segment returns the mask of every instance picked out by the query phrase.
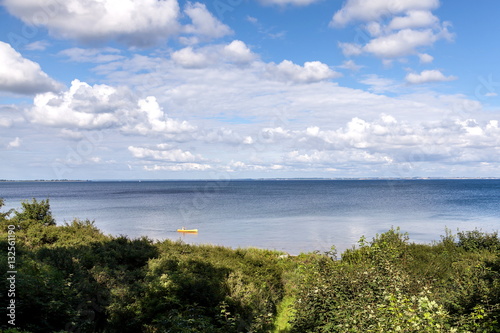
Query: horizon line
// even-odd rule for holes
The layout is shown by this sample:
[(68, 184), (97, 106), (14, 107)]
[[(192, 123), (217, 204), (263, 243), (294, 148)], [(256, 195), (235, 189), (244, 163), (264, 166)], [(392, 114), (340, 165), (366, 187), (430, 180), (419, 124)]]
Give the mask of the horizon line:
[(234, 178), (226, 179), (222, 178), (218, 179), (210, 178), (178, 178), (180, 179), (167, 178), (145, 179), (141, 178), (119, 179), (105, 179), (107, 178), (99, 179), (0, 179), (0, 182), (133, 182), (174, 181), (254, 181), (277, 180), (281, 181), (294, 180), (468, 180), (466, 179), (475, 180), (473, 179), (482, 180), (498, 180), (500, 177), (491, 176), (489, 177), (448, 177), (432, 176), (430, 177), (262, 177), (254, 178), (250, 177), (244, 178)]

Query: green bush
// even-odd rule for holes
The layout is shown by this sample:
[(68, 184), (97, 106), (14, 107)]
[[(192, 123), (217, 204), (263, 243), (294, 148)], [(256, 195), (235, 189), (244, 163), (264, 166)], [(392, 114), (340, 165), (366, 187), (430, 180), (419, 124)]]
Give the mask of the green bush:
[(27, 201), (21, 202), (23, 210), (21, 212), (15, 211), (14, 212), (15, 215), (12, 220), (12, 223), (20, 226), (26, 228), (33, 224), (40, 224), (46, 226), (51, 226), (56, 224), (51, 212), (50, 207), (49, 199), (37, 201), (34, 197), (31, 202)]
[[(106, 236), (90, 221), (75, 220), (57, 227), (51, 215), (49, 201), (24, 202), (22, 211), (0, 213), (0, 247), (7, 248), (7, 225), (16, 225), (16, 262), (18, 295), (16, 299), (17, 331), (1, 322), (0, 329), (9, 332), (211, 332), (215, 333), (248, 332), (433, 332), (500, 332), (500, 247), (497, 233), (486, 233), (475, 230), (454, 235), (447, 230), (441, 241), (430, 244), (414, 244), (398, 229), (392, 229), (368, 241), (362, 236), (356, 248), (346, 250), (337, 261), (335, 249), (324, 254), (310, 253), (292, 257), (273, 251), (253, 249), (235, 249), (206, 245), (192, 245), (171, 241), (155, 242), (145, 237), (136, 239)], [(0, 296), (0, 307), (8, 303), (3, 292)], [(7, 256), (0, 257), (0, 266), (7, 267)], [(8, 288), (6, 279), (2, 279), (0, 286), (4, 291)]]
[(476, 229), (477, 230), (470, 231), (458, 232), (458, 246), (463, 248), (467, 251), (474, 251), (485, 250), (496, 251), (500, 250), (500, 239), (497, 232), (492, 233), (488, 233), (482, 232)]
[[(409, 244), (407, 235), (401, 234), (398, 229), (392, 229), (368, 242), (362, 237), (358, 248), (345, 251), (340, 261), (334, 261), (325, 256), (317, 256), (314, 262), (308, 262), (305, 266), (302, 285), (297, 295), (296, 312), (292, 332), (494, 332), (498, 332), (500, 280), (498, 268), (498, 253), (492, 245), (481, 253), (471, 253), (465, 250), (462, 243), (449, 242), (450, 236), (433, 245)], [(492, 235), (481, 235), (483, 239), (491, 239)]]

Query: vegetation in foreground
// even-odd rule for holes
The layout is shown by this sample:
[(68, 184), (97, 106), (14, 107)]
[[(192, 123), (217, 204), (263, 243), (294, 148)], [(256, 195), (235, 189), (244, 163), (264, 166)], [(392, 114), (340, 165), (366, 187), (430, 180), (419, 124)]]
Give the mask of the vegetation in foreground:
[(171, 241), (155, 242), (147, 238), (133, 239), (103, 235), (91, 221), (76, 220), (58, 227), (52, 217), (48, 200), (34, 200), (23, 202), (21, 211), (0, 212), (1, 244), (0, 266), (6, 272), (9, 263), (7, 253), (15, 234), (15, 265), (17, 272), (15, 284), (15, 326), (8, 323), (7, 306), (12, 298), (6, 292), (10, 286), (6, 276), (2, 279), (0, 307), (3, 313), (0, 328), (7, 332), (296, 332), (500, 332), (500, 240), (497, 233), (485, 233), (478, 230), (445, 234), (438, 243), (426, 245), (410, 243), (407, 235), (394, 228), (370, 241), (361, 238), (357, 247), (346, 251), (337, 259), (335, 252), (302, 254), (294, 258), (275, 251), (251, 249), (234, 249), (205, 245), (196, 246)]

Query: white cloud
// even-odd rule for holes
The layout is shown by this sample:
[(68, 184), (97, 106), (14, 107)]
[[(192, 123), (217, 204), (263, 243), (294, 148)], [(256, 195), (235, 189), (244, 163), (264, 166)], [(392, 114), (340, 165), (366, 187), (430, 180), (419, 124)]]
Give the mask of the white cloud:
[[(441, 39), (446, 39), (450, 40), (452, 36), (448, 31), (446, 27), (438, 30), (430, 29), (403, 29), (396, 32), (392, 32), (378, 35), (377, 37), (370, 40), (364, 45), (350, 43), (338, 42), (339, 46), (345, 56), (356, 56), (365, 53), (370, 53), (381, 58), (396, 58), (416, 54), (420, 48), (432, 46), (437, 41)], [(426, 54), (418, 54), (422, 62), (430, 62), (433, 58)]]
[(168, 134), (179, 134), (187, 132), (192, 132), (196, 130), (196, 127), (190, 124), (186, 121), (178, 121), (167, 117), (158, 103), (155, 97), (150, 96), (145, 99), (139, 99), (138, 104), (139, 109), (132, 112), (137, 117), (134, 126), (124, 128), (128, 132), (138, 133), (144, 135), (151, 133)]
[(224, 47), (224, 53), (227, 58), (231, 61), (238, 63), (247, 63), (257, 58), (257, 57), (248, 47), (245, 43), (239, 40), (234, 40), (229, 44)]
[(229, 172), (242, 171), (262, 171), (267, 172), (271, 171), (282, 170), (287, 167), (281, 164), (271, 163), (263, 163), (259, 164), (253, 163), (245, 163), (241, 161), (231, 161), (225, 170)]
[(88, 0), (84, 2), (78, 0), (56, 1), (32, 0), (32, 1), (4, 0), (3, 4), (11, 14), (21, 19), (27, 24), (46, 27), (52, 35), (67, 39), (74, 39), (85, 42), (101, 42), (109, 40), (117, 40), (131, 46), (149, 46), (179, 33), (180, 27), (178, 20), (180, 12), (177, 0), (166, 0), (162, 1), (152, 0), (135, 1), (131, 0)]
[[(498, 131), (484, 119), (477, 119), (477, 125), (456, 123), (455, 118), (461, 115), (454, 104), (467, 105), (467, 112), (474, 113), (482, 109), (481, 103), (475, 101), (473, 112), (468, 106), (473, 104), (463, 96), (443, 96), (425, 91), (391, 97), (362, 90), (346, 88), (328, 80), (321, 80), (312, 84), (298, 80), (294, 71), (279, 79), (277, 74), (271, 76), (270, 67), (277, 71), (278, 64), (268, 64), (257, 58), (245, 66), (230, 63), (224, 52), (228, 44), (216, 44), (203, 47), (192, 47), (193, 52), (204, 55), (214, 63), (210, 66), (194, 70), (180, 66), (167, 57), (157, 58), (135, 57), (112, 64), (114, 71), (104, 79), (116, 86), (126, 81), (132, 91), (141, 91), (156, 98), (129, 98), (126, 111), (117, 114), (120, 121), (114, 128), (116, 134), (140, 134), (148, 137), (136, 138), (120, 149), (133, 156), (128, 146), (135, 147), (136, 160), (135, 164), (148, 171), (166, 172), (175, 171), (218, 170), (238, 172), (242, 176), (264, 176), (278, 170), (289, 176), (291, 172), (319, 172), (336, 169), (345, 174), (360, 172), (357, 165), (371, 175), (387, 168), (397, 168), (398, 163), (405, 163), (412, 154), (422, 152), (421, 163), (451, 163), (465, 152), (468, 159), (480, 158), (472, 153), (478, 147), (492, 153)], [(365, 76), (363, 81), (375, 92), (404, 91), (398, 83), (380, 76)], [(186, 119), (186, 126), (180, 133), (165, 137), (166, 122), (173, 117)], [(154, 146), (152, 140), (170, 143), (175, 142), (175, 146)], [(211, 158), (210, 162), (199, 160), (198, 152)], [(151, 86), (144, 86), (145, 78), (154, 78)], [(307, 67), (292, 64), (289, 68), (303, 70)], [(183, 123), (177, 120), (172, 129), (178, 129)], [(285, 79), (296, 84), (283, 84)], [(288, 154), (297, 151), (295, 158)]]
[(400, 14), (415, 10), (429, 10), (436, 9), (439, 5), (439, 0), (348, 0), (340, 10), (334, 14), (330, 25), (338, 26), (342, 26), (354, 21), (376, 21), (386, 16), (391, 16)]
[(383, 29), (383, 27), (380, 23), (373, 21), (366, 24), (365, 28), (370, 35), (374, 37), (376, 37), (382, 35), (384, 27)]
[(363, 46), (358, 44), (352, 43), (339, 42), (338, 44), (342, 51), (342, 52), (346, 57), (355, 56), (359, 55), (363, 53)]
[(168, 162), (193, 162), (203, 160), (203, 158), (199, 155), (195, 155), (188, 151), (184, 151), (180, 149), (168, 149), (171, 147), (156, 147), (159, 149), (153, 149), (141, 147), (129, 146), (128, 149), (132, 154), (136, 158), (140, 159), (161, 161)]
[(396, 91), (399, 87), (394, 80), (386, 78), (380, 77), (378, 75), (374, 74), (370, 74), (370, 75), (365, 76), (360, 82), (371, 87), (368, 89), (376, 93), (380, 93), (392, 91), (392, 92)]
[(247, 15), (246, 18), (247, 21), (253, 24), (257, 24), (259, 21), (258, 19), (249, 15)]
[(20, 138), (18, 137), (15, 138), (15, 139), (7, 144), (7, 148), (10, 149), (17, 148), (21, 146), (21, 142), (22, 142)]
[(51, 78), (47, 74), (41, 70), (40, 65), (32, 61), (25, 58), (8, 44), (0, 41), (0, 91), (4, 91), (21, 94), (32, 94), (49, 91), (56, 91), (62, 87), (62, 85)]
[(402, 16), (394, 17), (388, 25), (387, 28), (391, 30), (412, 29), (433, 26), (437, 25), (439, 23), (439, 19), (430, 12), (426, 10), (411, 10), (406, 13), (406, 16)]
[[(11, 128), (15, 128), (17, 125), (26, 123), (26, 119), (22, 116), (22, 112), (23, 108), (19, 105), (4, 105), (0, 104), (0, 127), (7, 129)], [(5, 137), (6, 131), (1, 132)], [(16, 133), (17, 135), (20, 133)]]
[(43, 51), (47, 49), (51, 44), (51, 43), (45, 40), (39, 40), (41, 41), (36, 41), (28, 44), (24, 47), (26, 50), (33, 51)]
[(191, 46), (179, 50), (172, 53), (171, 58), (177, 64), (185, 68), (205, 68), (210, 66), (221, 65), (228, 63), (242, 65), (250, 63), (258, 58), (257, 55), (252, 52), (244, 42), (237, 40), (235, 40), (228, 44), (224, 44), (212, 45), (195, 49)]
[(430, 29), (420, 30), (404, 29), (392, 34), (383, 36), (373, 39), (363, 47), (363, 51), (374, 54), (375, 56), (383, 58), (390, 58), (401, 57), (416, 53), (417, 48), (431, 45), (439, 39), (439, 36)]
[[(364, 43), (356, 42), (338, 42), (345, 56), (356, 56), (365, 53), (370, 53), (386, 61), (392, 58), (400, 58), (418, 53), (423, 48), (430, 47), (439, 40), (453, 40), (454, 35), (448, 31), (450, 23), (446, 22), (441, 23), (439, 18), (430, 12), (439, 6), (439, 0), (348, 0), (340, 10), (335, 13), (330, 25), (334, 27), (340, 27), (354, 21), (367, 22), (362, 26), (367, 32)], [(420, 61), (426, 63), (431, 62), (431, 57), (427, 55), (422, 56), (420, 52)]]
[(445, 76), (441, 71), (437, 70), (423, 70), (420, 74), (414, 73), (408, 73), (405, 79), (407, 83), (414, 84), (422, 84), (432, 82), (439, 82), (452, 81), (458, 78), (455, 76)]
[(30, 120), (35, 123), (51, 126), (60, 127), (72, 127), (90, 129), (106, 128), (118, 125), (119, 121), (115, 114), (115, 109), (123, 105), (122, 99), (123, 97), (115, 88), (105, 85), (96, 85), (92, 87), (86, 83), (75, 79), (68, 91), (57, 94), (50, 92), (36, 95), (34, 99), (34, 106), (29, 112)]
[(433, 56), (423, 53), (425, 54), (418, 54), (420, 61), (420, 62), (425, 64), (433, 62), (434, 58)]
[(46, 93), (37, 95), (34, 100), (34, 105), (27, 113), (31, 122), (44, 125), (78, 130), (85, 129), (97, 129), (116, 128), (128, 133), (132, 133), (144, 135), (153, 135), (157, 134), (172, 135), (192, 131), (196, 128), (185, 121), (179, 121), (169, 118), (162, 110), (153, 96), (137, 100), (127, 89), (114, 87), (107, 85), (96, 85), (92, 86), (78, 80), (74, 80), (69, 90), (58, 94), (52, 93)]
[(157, 165), (149, 166), (147, 165), (143, 167), (147, 171), (203, 171), (211, 169), (213, 167), (207, 164), (193, 163), (180, 163), (182, 164), (168, 165)]
[(337, 68), (347, 69), (355, 72), (360, 70), (360, 69), (364, 67), (365, 66), (359, 65), (358, 65), (352, 60), (345, 60), (342, 65), (336, 67), (339, 67)]
[(284, 60), (278, 65), (272, 63), (268, 65), (268, 72), (270, 76), (278, 80), (295, 82), (300, 83), (308, 83), (326, 80), (341, 76), (342, 75), (334, 71), (327, 65), (318, 61), (309, 62), (305, 62), (303, 67), (288, 60)]
[(82, 140), (84, 137), (83, 133), (69, 129), (64, 128), (60, 130), (60, 132), (59, 136), (66, 139), (78, 141), (76, 140)]
[(200, 155), (191, 153), (190, 151), (185, 151), (179, 148), (175, 148), (168, 144), (159, 144), (154, 148), (138, 147), (129, 145), (128, 150), (135, 158), (140, 160), (143, 165), (144, 170), (149, 171), (204, 171), (212, 168), (210, 164), (199, 163), (206, 160)]
[(59, 52), (58, 54), (69, 58), (70, 61), (77, 62), (102, 63), (110, 62), (120, 60), (125, 58), (124, 56), (120, 55), (121, 51), (117, 49), (109, 47), (103, 48), (102, 49), (88, 48), (84, 49), (75, 47), (75, 48), (66, 49)]
[[(370, 153), (365, 151), (359, 150), (329, 151), (323, 151), (313, 150), (312, 152), (306, 153), (295, 150), (285, 155), (284, 158), (285, 163), (290, 164), (295, 164), (296, 167), (300, 167), (300, 165), (310, 165), (316, 167), (320, 166), (322, 168), (332, 169), (331, 166), (340, 166), (344, 164), (353, 162), (363, 164), (389, 164), (394, 161), (389, 156), (378, 153)], [(333, 170), (337, 170), (334, 167)]]
[[(403, 121), (399, 121), (391, 115), (383, 114), (377, 120), (369, 121), (355, 117), (344, 126), (334, 130), (323, 130), (318, 127), (310, 127), (302, 131), (293, 131), (291, 140), (296, 143), (296, 149), (285, 155), (284, 160), (291, 163), (320, 164), (333, 166), (338, 162), (347, 163), (359, 162), (370, 163), (383, 163), (390, 164), (395, 163), (408, 162), (409, 156), (413, 156), (409, 162), (414, 164), (421, 162), (434, 162), (438, 161), (448, 163), (458, 160), (463, 161), (469, 159), (479, 158), (476, 153), (482, 149), (481, 158), (485, 159), (484, 152), (495, 150), (500, 141), (498, 121), (494, 120), (481, 124), (474, 119), (450, 121), (446, 120), (427, 123), (410, 123)], [(473, 157), (461, 158), (462, 154)]]
[(7, 118), (0, 117), (0, 127), (4, 127), (6, 128), (12, 126), (13, 122), (11, 119)]
[(301, 154), (296, 150), (289, 153), (284, 157), (288, 161), (304, 163), (308, 164), (311, 163), (323, 163), (329, 161), (331, 161), (331, 157), (332, 157), (330, 153), (323, 151), (318, 151), (316, 150), (311, 153), (305, 153)]
[(196, 2), (198, 3), (188, 3), (184, 11), (191, 20), (192, 24), (183, 27), (183, 33), (195, 35), (193, 38), (185, 38), (183, 41), (190, 44), (194, 44), (206, 40), (210, 40), (223, 37), (232, 34), (233, 32), (229, 27), (221, 22), (209, 12), (204, 4)]
[(177, 51), (171, 54), (171, 58), (178, 64), (186, 68), (202, 68), (207, 66), (211, 64), (212, 60), (203, 53), (201, 52), (199, 53), (192, 50), (194, 49), (190, 46)]

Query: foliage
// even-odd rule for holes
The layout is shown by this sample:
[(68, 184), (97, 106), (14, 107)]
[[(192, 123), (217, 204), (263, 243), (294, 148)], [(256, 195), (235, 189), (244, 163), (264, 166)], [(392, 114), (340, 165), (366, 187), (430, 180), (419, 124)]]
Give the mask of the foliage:
[[(6, 222), (9, 215), (11, 214), (13, 210), (10, 210), (6, 212), (0, 212), (0, 223), (4, 223)], [(4, 205), (5, 203), (3, 198), (0, 198), (0, 210)]]
[(497, 232), (491, 233), (491, 234), (479, 231), (480, 230), (474, 230), (472, 231), (458, 232), (458, 246), (463, 248), (468, 251), (477, 251), (486, 249), (487, 250), (496, 251), (500, 250), (500, 240)]
[(14, 212), (15, 215), (10, 223), (17, 225), (21, 228), (27, 228), (33, 225), (37, 225), (52, 226), (56, 224), (51, 212), (50, 207), (49, 199), (37, 201), (34, 197), (31, 202), (27, 201), (21, 202), (23, 210), (21, 212), (15, 211)]
[[(168, 240), (157, 242), (147, 238), (130, 239), (123, 236), (115, 237), (102, 234), (90, 220), (76, 220), (57, 227), (52, 217), (48, 200), (36, 201), (24, 202), (21, 211), (0, 213), (0, 247), (7, 248), (7, 225), (16, 225), (16, 268), (18, 272), (16, 304), (16, 318), (19, 326), (14, 330), (2, 321), (0, 328), (7, 332), (212, 332), (401, 332), (499, 332), (500, 306), (500, 251), (498, 235), (475, 230), (454, 235), (448, 230), (440, 242), (425, 245), (411, 243), (408, 236), (396, 228), (379, 235), (370, 241), (362, 236), (357, 247), (347, 250), (337, 259), (335, 248), (323, 255), (318, 252), (291, 256), (273, 251), (254, 249), (232, 249), (208, 245), (196, 246)], [(1, 294), (0, 307), (7, 305), (6, 294)], [(6, 268), (7, 258), (2, 254), (0, 265)], [(0, 288), (8, 289), (7, 280), (2, 278)]]
[[(393, 229), (374, 238), (372, 242), (366, 242), (366, 238), (361, 238), (358, 248), (345, 251), (340, 261), (334, 261), (324, 256), (317, 256), (313, 264), (309, 263), (305, 266), (302, 288), (299, 290), (293, 332), (499, 332), (498, 320), (500, 299), (499, 258), (498, 251), (483, 250), (481, 254), (471, 252), (472, 248), (466, 248), (460, 243), (449, 242), (450, 237), (441, 243), (430, 245), (409, 244), (407, 235), (400, 233), (398, 229)], [(483, 233), (484, 239), (474, 238), (479, 243), (490, 239), (491, 235)]]

